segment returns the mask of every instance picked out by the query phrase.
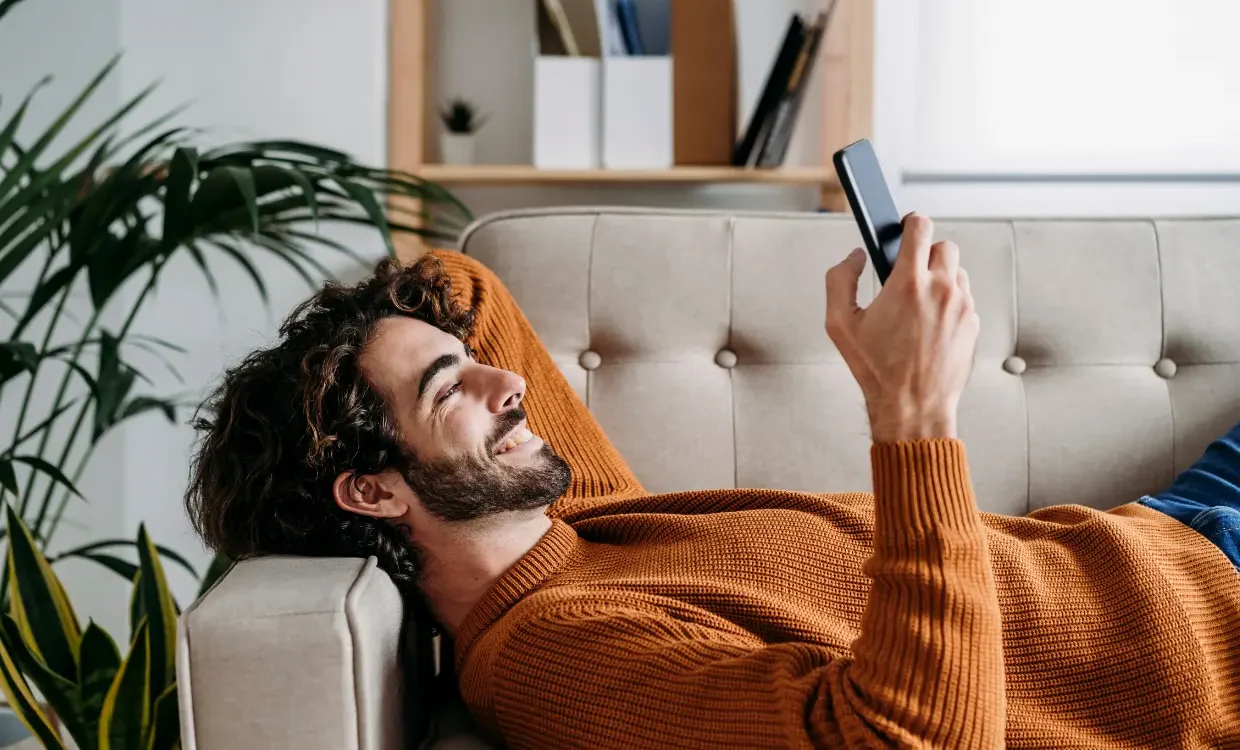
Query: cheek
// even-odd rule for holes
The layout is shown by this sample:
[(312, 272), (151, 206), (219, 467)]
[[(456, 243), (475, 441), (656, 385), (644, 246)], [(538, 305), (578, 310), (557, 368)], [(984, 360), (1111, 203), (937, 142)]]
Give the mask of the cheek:
[(464, 408), (459, 408), (452, 411), (442, 423), (441, 427), (444, 433), (441, 437), (442, 443), (451, 447), (453, 453), (477, 452), (486, 442), (490, 434), (491, 422), (489, 415), (483, 410)]

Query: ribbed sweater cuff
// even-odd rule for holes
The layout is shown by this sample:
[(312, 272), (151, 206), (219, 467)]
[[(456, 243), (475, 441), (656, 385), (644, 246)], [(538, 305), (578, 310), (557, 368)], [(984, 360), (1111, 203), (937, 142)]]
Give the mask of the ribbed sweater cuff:
[(941, 531), (952, 530), (969, 533), (980, 532), (980, 525), (969, 476), (965, 448), (961, 441), (950, 439), (932, 439), (890, 443), (876, 443), (870, 448), (876, 508), (876, 531), (886, 534), (886, 541), (897, 542), (908, 535), (921, 536), (932, 530)]

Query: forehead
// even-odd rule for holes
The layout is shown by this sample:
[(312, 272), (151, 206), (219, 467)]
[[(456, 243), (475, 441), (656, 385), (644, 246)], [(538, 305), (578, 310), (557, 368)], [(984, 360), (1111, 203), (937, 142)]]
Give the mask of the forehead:
[(383, 389), (392, 394), (410, 386), (416, 388), (418, 380), (429, 365), (440, 355), (462, 352), (462, 343), (453, 336), (423, 321), (405, 317), (384, 318), (377, 324), (375, 334), (365, 348), (360, 358), (360, 363), (367, 376)]

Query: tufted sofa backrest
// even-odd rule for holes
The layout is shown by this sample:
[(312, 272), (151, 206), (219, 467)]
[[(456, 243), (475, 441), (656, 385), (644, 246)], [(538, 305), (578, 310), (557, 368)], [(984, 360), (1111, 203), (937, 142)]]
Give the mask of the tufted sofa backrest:
[[(824, 272), (861, 242), (852, 219), (841, 215), (746, 214), (609, 209), (561, 209), (498, 214), (468, 229), (460, 249), (488, 265), (505, 281), (566, 376), (650, 492), (743, 486), (820, 491), (869, 490), (868, 423), (858, 387), (824, 331)], [(1015, 514), (1068, 501), (1105, 509), (1159, 489), (1240, 417), (1240, 219), (941, 221), (936, 236), (958, 242), (983, 321), (976, 365), (959, 414), (979, 504), (984, 511)], [(860, 290), (862, 305), (874, 297), (878, 282), (868, 271)]]

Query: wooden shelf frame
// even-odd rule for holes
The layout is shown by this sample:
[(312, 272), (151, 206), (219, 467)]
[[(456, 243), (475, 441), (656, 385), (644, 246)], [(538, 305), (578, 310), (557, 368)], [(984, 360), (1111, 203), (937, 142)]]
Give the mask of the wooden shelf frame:
[(492, 186), (558, 184), (607, 184), (650, 185), (671, 183), (684, 184), (747, 183), (827, 186), (838, 189), (838, 180), (834, 171), (815, 167), (789, 167), (774, 169), (752, 169), (704, 166), (681, 166), (656, 170), (552, 170), (523, 165), (479, 165), (463, 166), (425, 164), (417, 169), (417, 174), (425, 179), (448, 185), (487, 185)]
[[(678, 166), (665, 170), (544, 170), (528, 165), (496, 165), (452, 166), (432, 163), (430, 156), (435, 152), (434, 133), (435, 9), (439, 0), (389, 0), (388, 166), (446, 185), (554, 185), (558, 184), (693, 185), (721, 183), (801, 185), (818, 186), (822, 208), (844, 211), (847, 206), (830, 158), (838, 148), (870, 135), (872, 129), (873, 89), (874, 0), (838, 0), (833, 19), (821, 48), (817, 75), (822, 99), (822, 152), (820, 165), (771, 169)], [(421, 252), (417, 238), (404, 237), (397, 242), (402, 254)]]

